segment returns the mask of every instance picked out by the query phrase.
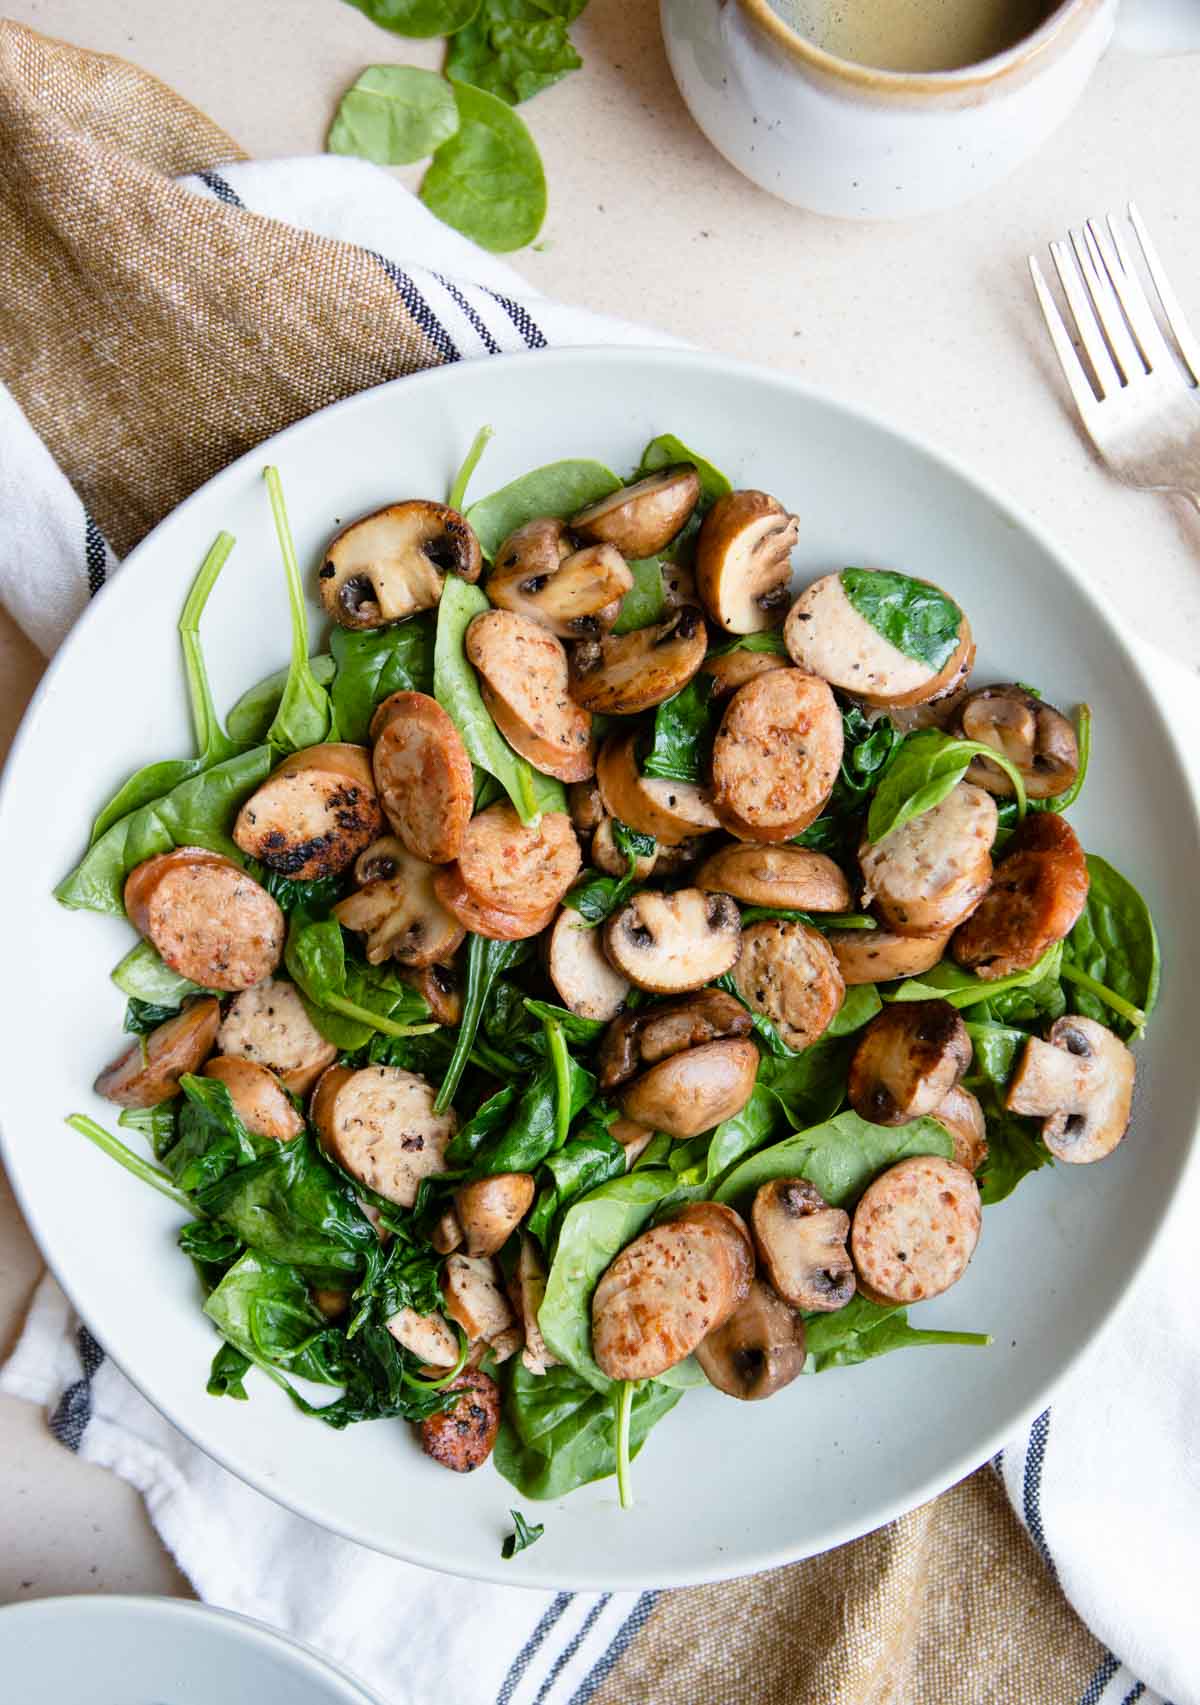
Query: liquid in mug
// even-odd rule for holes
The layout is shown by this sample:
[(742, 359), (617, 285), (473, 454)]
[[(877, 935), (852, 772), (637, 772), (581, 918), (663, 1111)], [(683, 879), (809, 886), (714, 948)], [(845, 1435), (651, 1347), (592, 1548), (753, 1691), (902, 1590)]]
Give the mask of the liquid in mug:
[(935, 72), (969, 67), (1012, 47), (1044, 23), (1058, 0), (769, 0), (773, 8), (786, 23), (827, 53), (868, 67), (890, 71)]

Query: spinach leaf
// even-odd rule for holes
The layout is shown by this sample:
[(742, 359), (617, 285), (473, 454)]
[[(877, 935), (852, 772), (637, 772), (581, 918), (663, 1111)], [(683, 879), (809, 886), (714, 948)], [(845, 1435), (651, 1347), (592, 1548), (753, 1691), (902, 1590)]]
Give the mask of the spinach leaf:
[(431, 612), (382, 628), (358, 631), (335, 627), (329, 641), (335, 668), (330, 694), (339, 739), (356, 744), (367, 744), (369, 725), (375, 708), (395, 691), (431, 693), (433, 687), (435, 618)]
[(939, 671), (958, 647), (962, 611), (938, 588), (897, 572), (850, 568), (843, 570), (839, 578), (850, 604), (878, 633), (903, 654)]
[(119, 963), (111, 974), (111, 982), (131, 1000), (136, 1000), (177, 1010), (188, 995), (205, 992), (197, 985), (168, 968), (149, 942), (141, 941)]
[(805, 1317), (807, 1353), (805, 1372), (819, 1372), (832, 1368), (854, 1365), (896, 1349), (926, 1345), (963, 1345), (985, 1347), (993, 1342), (990, 1334), (969, 1333), (914, 1329), (909, 1326), (906, 1308), (872, 1302), (860, 1294), (835, 1313), (809, 1315)]
[(181, 1228), (177, 1236), (178, 1248), (192, 1260), (206, 1292), (212, 1291), (244, 1251), (244, 1246), (240, 1238), (227, 1227), (209, 1220), (193, 1220)]
[(327, 912), (339, 898), (346, 883), (346, 875), (341, 873), (307, 881), (293, 879), (260, 863), (256, 860), (250, 860), (248, 871), (275, 900), (285, 915), (302, 908), (310, 912)]
[(347, 0), (378, 25), (406, 37), (423, 38), (453, 34), (467, 25), (478, 10), (479, 0)]
[[(721, 497), (730, 493), (733, 489), (727, 477), (711, 463), (691, 450), (685, 443), (673, 434), (663, 434), (652, 439), (643, 450), (639, 466), (634, 475), (635, 480), (668, 467), (680, 464), (690, 464), (695, 468), (702, 488), (697, 510), (701, 516)], [(746, 636), (750, 639), (760, 639), (767, 636)], [(759, 645), (751, 645), (749, 649), (760, 649)]]
[(803, 1130), (813, 1127), (832, 1117), (844, 1100), (846, 1077), (856, 1041), (852, 1034), (835, 1038), (827, 1034), (798, 1054), (762, 1060), (758, 1083), (776, 1098), (794, 1129)]
[(587, 926), (594, 926), (608, 918), (625, 900), (636, 885), (636, 864), (639, 856), (647, 856), (655, 851), (656, 843), (653, 836), (632, 829), (615, 818), (612, 829), (614, 843), (627, 859), (626, 874), (618, 878), (591, 870), (584, 871), (574, 886), (563, 898), (563, 904), (577, 911)]
[(634, 584), (622, 599), (620, 611), (612, 630), (614, 634), (620, 635), (651, 625), (664, 619), (667, 613), (665, 588), (660, 558), (653, 557), (640, 560), (631, 560), (627, 564), (633, 576)]
[(163, 1165), (181, 1188), (193, 1196), (239, 1167), (255, 1162), (264, 1145), (262, 1139), (255, 1143), (234, 1108), (227, 1085), (214, 1079), (185, 1075), (179, 1081), (185, 1097), (177, 1114), (175, 1143), (161, 1156)]
[(566, 27), (583, 8), (576, 0), (483, 0), (472, 21), (452, 37), (446, 61), (446, 76), (480, 87), (512, 105), (527, 100), (583, 63), (570, 42)]
[(1043, 990), (1044, 1011), (1051, 1011), (1053, 1006), (1052, 988), (1058, 983), (1064, 953), (1061, 944), (1055, 944), (1028, 970), (1014, 972), (989, 981), (978, 977), (950, 960), (943, 960), (929, 971), (905, 980), (888, 993), (888, 1000), (905, 1001), (940, 999), (961, 1010), (986, 1002), (995, 1017), (995, 1006), (1000, 999), (1015, 990)]
[(171, 1200), (189, 1214), (196, 1214), (198, 1210), (189, 1197), (176, 1187), (167, 1173), (138, 1155), (118, 1138), (89, 1117), (74, 1113), (66, 1118), (65, 1123), (122, 1166), (133, 1175)]
[(459, 129), (437, 149), (420, 188), (420, 198), (436, 216), (490, 252), (505, 253), (534, 241), (546, 215), (547, 197), (544, 169), (533, 138), (519, 116), (502, 100), (468, 83), (451, 81), (459, 117)]
[(54, 890), (55, 898), (68, 909), (87, 909), (114, 915), (124, 915), (123, 894), (125, 879), (136, 865), (157, 854), (182, 845), (199, 845), (244, 864), (243, 856), (228, 834), (238, 807), (268, 776), (272, 767), (272, 752), (265, 744), (228, 759), (180, 783), (161, 798), (119, 819), (96, 840), (79, 864)]
[(1123, 1035), (1137, 1037), (1142, 1033), (1145, 1019), (1156, 1005), (1161, 975), (1161, 959), (1157, 935), (1149, 908), (1137, 889), (1102, 857), (1088, 854), (1089, 890), (1084, 910), (1064, 945), (1062, 975), (1068, 982), (1068, 996), (1073, 1011), (1117, 1028)]
[(177, 1101), (173, 1099), (148, 1108), (124, 1108), (118, 1118), (118, 1126), (139, 1132), (148, 1142), (156, 1161), (162, 1161), (164, 1155), (175, 1142)]
[[(746, 651), (752, 653), (768, 653), (780, 656), (787, 656), (787, 650), (783, 638), (777, 630), (764, 630), (740, 636), (720, 645), (710, 646), (706, 655), (710, 658), (722, 657), (738, 651)], [(848, 713), (843, 711), (844, 720)]]
[(566, 1038), (579, 1046), (586, 1046), (599, 1040), (608, 1026), (604, 1021), (589, 1019), (547, 1002), (531, 998), (523, 998), (523, 1005), (527, 1012), (541, 1021), (553, 1020), (559, 1023)]
[(461, 513), (471, 479), (494, 433), (494, 429), (489, 425), (485, 425), (476, 434), (452, 482), (448, 493), (447, 506)]
[[(531, 1375), (517, 1356), (504, 1365), (505, 1402), (493, 1460), (498, 1471), (528, 1499), (549, 1500), (615, 1473), (617, 1461), (611, 1399), (564, 1366), (551, 1367), (541, 1376)], [(629, 1458), (635, 1459), (652, 1427), (678, 1402), (683, 1392), (651, 1379), (640, 1385), (633, 1397), (629, 1431)]]
[(214, 709), (207, 672), (199, 637), (199, 623), (209, 596), (235, 542), (232, 534), (221, 532), (208, 553), (187, 598), (178, 623), (197, 755), (191, 759), (157, 761), (131, 775), (95, 819), (88, 842), (91, 846), (120, 818), (162, 797), (181, 782), (238, 753), (244, 744), (223, 732)]
[(423, 159), (454, 134), (458, 127), (458, 112), (453, 93), (445, 78), (438, 73), (410, 66), (373, 65), (364, 70), (341, 100), (327, 138), (326, 150), (333, 154), (357, 156), (383, 165), (400, 165)]
[(451, 1103), (473, 1047), (483, 1013), (496, 982), (504, 973), (527, 959), (533, 950), (530, 941), (493, 941), (471, 933), (468, 939), (462, 1015), (454, 1052), (448, 1065), (434, 1106), (441, 1112)]
[(305, 998), (306, 1010), (321, 1033), (342, 1050), (353, 1050), (366, 1044), (374, 1031), (400, 1038), (425, 1034), (438, 1026), (418, 1021), (428, 1018), (429, 1010), (421, 996), (402, 981), (389, 966), (370, 966), (346, 959), (343, 934), (337, 920), (331, 917), (316, 921), (302, 906), (290, 913), (284, 958), (289, 975)]
[(942, 801), (964, 777), (973, 757), (982, 756), (999, 765), (1011, 779), (1016, 790), (1017, 816), (1024, 815), (1026, 804), (1024, 786), (1019, 770), (1002, 754), (988, 744), (957, 739), (937, 729), (924, 729), (906, 737), (891, 759), (870, 804), (867, 823), (868, 839), (874, 844)]
[(264, 475), (286, 577), (292, 633), (292, 656), (281, 701), (268, 732), (268, 741), (277, 750), (288, 753), (322, 743), (328, 736), (332, 725), (329, 696), (312, 669), (308, 653), (308, 628), (304, 593), (278, 470), (268, 466)]
[[(470, 1168), (473, 1178), (508, 1172), (534, 1172), (543, 1160), (560, 1146), (571, 1121), (587, 1105), (595, 1090), (595, 1078), (567, 1054), (562, 1077), (553, 1060), (546, 1063), (525, 1089), (504, 1126), (476, 1147)], [(447, 1158), (457, 1165), (459, 1150), (447, 1150)]]
[(471, 505), (465, 517), (475, 532), (485, 556), (491, 561), (508, 535), (531, 520), (545, 516), (564, 519), (617, 490), (621, 483), (616, 475), (597, 461), (573, 459), (548, 464), (529, 472)]
[(856, 913), (837, 914), (833, 913), (812, 913), (800, 910), (766, 906), (743, 907), (741, 916), (743, 927), (765, 920), (798, 921), (816, 929), (825, 931), (851, 929), (873, 930), (879, 927), (876, 919), (866, 914)]
[(711, 700), (714, 678), (701, 673), (695, 676), (681, 691), (659, 704), (655, 712), (651, 745), (641, 764), (642, 774), (683, 783), (699, 783), (707, 773), (719, 715)]
[(167, 1006), (146, 1002), (134, 997), (128, 1001), (122, 1027), (124, 1032), (142, 1036), (148, 1035), (161, 1024), (176, 1016), (179, 1010), (178, 1006)]
[(994, 1023), (968, 1021), (967, 1028), (973, 1047), (972, 1063), (962, 1083), (980, 1102), (986, 1124), (988, 1153), (977, 1174), (984, 1206), (1006, 1199), (1027, 1173), (1052, 1164), (1052, 1158), (1041, 1140), (1039, 1122), (1010, 1113), (1003, 1105), (1003, 1095), (1020, 1051), (1028, 1039), (1026, 1031)]
[(342, 1335), (325, 1320), (312, 1299), (309, 1287), (293, 1266), (274, 1260), (253, 1249), (247, 1249), (207, 1298), (203, 1309), (228, 1343), (255, 1363), (266, 1363), (320, 1383), (340, 1384), (335, 1346)]
[(905, 737), (885, 715), (870, 721), (858, 706), (843, 707), (843, 757), (833, 791), (820, 817), (792, 843), (829, 853), (857, 872), (857, 846), (862, 837), (861, 818), (870, 796)]
[(465, 632), (475, 616), (491, 608), (483, 589), (450, 575), (444, 585), (438, 609), (434, 655), (434, 696), (452, 719), (474, 764), (496, 778), (503, 786), (523, 823), (533, 823), (545, 810), (565, 811), (565, 792), (561, 783), (540, 773), (512, 750), (497, 728), (482, 699), (474, 671), (465, 654)]
[(749, 1100), (739, 1113), (724, 1121), (715, 1128), (707, 1153), (705, 1170), (706, 1182), (716, 1181), (740, 1161), (764, 1146), (780, 1127), (783, 1116), (783, 1100), (774, 1094), (765, 1082), (759, 1081), (755, 1085)]
[(875, 984), (850, 985), (846, 990), (842, 1005), (822, 1039), (850, 1035), (861, 1029), (883, 1006)]
[(812, 1182), (830, 1206), (846, 1207), (854, 1203), (873, 1177), (886, 1167), (912, 1155), (953, 1156), (953, 1141), (943, 1125), (925, 1117), (894, 1128), (870, 1124), (851, 1111), (845, 1111), (821, 1124), (798, 1133), (752, 1155), (727, 1176), (714, 1195), (719, 1202), (732, 1203), (752, 1195), (763, 1182), (782, 1177), (800, 1177)]
[(529, 1231), (549, 1253), (553, 1244), (551, 1229), (556, 1218), (562, 1215), (573, 1203), (598, 1186), (625, 1173), (625, 1152), (621, 1145), (600, 1126), (592, 1126), (546, 1157), (543, 1168), (550, 1174), (550, 1181), (543, 1186), (526, 1223)]
[[(264, 741), (279, 707), (288, 678), (288, 669), (280, 669), (249, 688), (236, 702), (226, 717), (226, 726), (231, 738), (242, 744), (255, 744)], [(328, 687), (335, 675), (335, 665), (332, 656), (322, 653), (310, 658), (310, 669), (320, 685)]]
[(472, 1116), (459, 1129), (446, 1147), (445, 1156), (448, 1166), (454, 1169), (465, 1169), (470, 1167), (494, 1135), (508, 1124), (518, 1093), (516, 1085), (506, 1085), (482, 1103)]
[(243, 1382), (244, 1376), (254, 1364), (251, 1359), (229, 1343), (223, 1342), (214, 1356), (206, 1386), (206, 1394), (217, 1397), (226, 1396), (239, 1401), (248, 1401), (248, 1395)]
[(545, 1531), (544, 1524), (528, 1524), (518, 1510), (510, 1508), (510, 1515), (514, 1524), (514, 1531), (502, 1540), (501, 1555), (503, 1560), (510, 1560), (542, 1537)]

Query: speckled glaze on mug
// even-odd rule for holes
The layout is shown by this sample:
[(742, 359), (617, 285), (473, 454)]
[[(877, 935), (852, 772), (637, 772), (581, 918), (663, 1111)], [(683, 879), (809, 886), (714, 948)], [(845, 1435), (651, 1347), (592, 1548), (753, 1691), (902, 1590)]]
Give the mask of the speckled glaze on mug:
[(765, 0), (661, 0), (662, 24), (670, 65), (685, 102), (711, 143), (745, 176), (786, 201), (818, 213), (852, 219), (891, 219), (932, 212), (958, 203), (998, 182), (1038, 148), (1069, 114), (1113, 35), (1119, 0), (1063, 0), (1036, 30), (1004, 53), (961, 70), (921, 73), (878, 70), (832, 56), (790, 26)]

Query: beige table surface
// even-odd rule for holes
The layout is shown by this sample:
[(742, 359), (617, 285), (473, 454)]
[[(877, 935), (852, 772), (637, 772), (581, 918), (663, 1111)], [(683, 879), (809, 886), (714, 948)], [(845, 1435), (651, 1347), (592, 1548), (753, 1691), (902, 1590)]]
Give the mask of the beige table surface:
[[(1200, 324), (1200, 219), (1193, 164), (1200, 153), (1200, 57), (1155, 61), (1112, 56), (1101, 66), (1079, 110), (1037, 159), (982, 202), (916, 224), (852, 226), (818, 220), (783, 206), (743, 181), (708, 147), (679, 100), (664, 59), (653, 0), (593, 0), (575, 32), (585, 68), (524, 109), (544, 156), (552, 200), (542, 248), (515, 261), (541, 290), (609, 312), (654, 323), (698, 344), (790, 371), (920, 433), (983, 472), (1056, 534), (1134, 629), (1195, 669), (1200, 658), (1200, 518), (1162, 499), (1125, 490), (1099, 471), (1063, 406), (1063, 393), (1029, 292), (1024, 256), (1082, 218), (1138, 199), (1185, 301)], [(139, 61), (209, 113), (257, 157), (317, 152), (339, 93), (368, 62), (437, 63), (437, 47), (394, 38), (336, 0), (9, 0), (8, 14), (46, 32)], [(0, 1602), (64, 1591), (187, 1591), (130, 1489), (58, 1447), (30, 1407), (0, 1398)], [(41, 1263), (0, 1173), (0, 1353), (13, 1341)], [(5, 748), (41, 670), (41, 659), (0, 612), (0, 742)]]

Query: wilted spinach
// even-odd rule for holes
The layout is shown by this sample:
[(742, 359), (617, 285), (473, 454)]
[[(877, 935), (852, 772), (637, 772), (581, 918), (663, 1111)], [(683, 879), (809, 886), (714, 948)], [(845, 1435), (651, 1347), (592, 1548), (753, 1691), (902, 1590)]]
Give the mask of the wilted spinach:
[(426, 612), (401, 623), (364, 631), (335, 627), (329, 641), (335, 668), (330, 694), (338, 738), (344, 741), (365, 745), (374, 709), (397, 690), (431, 694), (434, 676), (434, 645), (436, 617)]
[[(256, 744), (265, 741), (272, 722), (278, 710), (288, 678), (288, 669), (281, 669), (264, 678), (240, 696), (226, 717), (226, 727), (231, 737), (242, 744)], [(321, 686), (328, 687), (335, 674), (334, 660), (328, 653), (313, 655), (309, 661), (313, 675)]]
[(461, 513), (470, 482), (490, 440), (494, 435), (494, 429), (489, 425), (484, 425), (475, 435), (451, 483), (447, 497), (447, 506)]
[(617, 819), (612, 820), (612, 832), (615, 846), (627, 859), (626, 874), (618, 878), (591, 870), (584, 871), (572, 889), (564, 896), (563, 904), (578, 912), (585, 924), (592, 926), (604, 921), (623, 903), (636, 885), (636, 867), (638, 858), (651, 855), (656, 850), (656, 842), (653, 836), (632, 829)]
[(957, 739), (937, 729), (924, 729), (907, 736), (890, 761), (871, 801), (867, 822), (868, 838), (874, 844), (940, 803), (964, 777), (973, 758), (985, 757), (1005, 771), (1015, 788), (1017, 817), (1024, 815), (1026, 802), (1023, 779), (1017, 767), (995, 748), (978, 742)]
[(347, 0), (378, 25), (406, 37), (421, 38), (453, 34), (471, 21), (479, 7), (480, 0)]
[(847, 1110), (821, 1124), (798, 1133), (749, 1157), (727, 1177), (716, 1192), (716, 1200), (730, 1204), (752, 1195), (763, 1182), (782, 1177), (800, 1177), (811, 1181), (829, 1205), (844, 1207), (852, 1204), (878, 1172), (902, 1159), (916, 1155), (937, 1155), (952, 1159), (953, 1142), (944, 1125), (925, 1117), (897, 1127), (883, 1127), (869, 1123)]
[(505, 253), (533, 242), (544, 220), (547, 203), (546, 183), (540, 155), (525, 124), (505, 101), (469, 83), (451, 81), (459, 119), (458, 130), (437, 148), (420, 188), (420, 198), (436, 216), (490, 252)]
[(167, 967), (149, 941), (140, 941), (119, 963), (110, 976), (115, 986), (131, 1000), (176, 1010), (188, 995), (203, 992), (198, 986)]
[(266, 1146), (264, 1139), (253, 1139), (235, 1110), (226, 1084), (215, 1079), (185, 1075), (179, 1080), (184, 1097), (176, 1117), (174, 1143), (160, 1155), (163, 1164), (180, 1188), (193, 1196), (239, 1167), (253, 1163)]
[(346, 885), (345, 875), (332, 875), (307, 881), (293, 879), (260, 863), (256, 860), (250, 860), (248, 867), (249, 872), (275, 900), (286, 915), (301, 908), (311, 913), (328, 911), (339, 898)]
[(633, 586), (623, 595), (619, 614), (612, 630), (613, 634), (620, 635), (646, 627), (663, 620), (667, 613), (666, 592), (661, 562), (657, 556), (645, 559), (629, 561), (627, 565), (633, 576)]
[(506, 972), (527, 959), (533, 950), (529, 941), (494, 941), (471, 933), (469, 937), (466, 952), (466, 969), (462, 1014), (453, 1055), (448, 1064), (434, 1106), (440, 1111), (450, 1105), (469, 1058), (486, 1004), (497, 981)]
[(127, 1003), (122, 1028), (124, 1032), (142, 1036), (150, 1035), (159, 1025), (178, 1015), (178, 1005), (163, 1005), (152, 1003), (133, 997)]
[(571, 1055), (565, 1055), (565, 1070), (561, 1071), (555, 1059), (548, 1060), (520, 1095), (503, 1124), (484, 1133), (473, 1119), (470, 1155), (460, 1133), (447, 1150), (447, 1161), (453, 1166), (469, 1164), (473, 1178), (505, 1172), (533, 1172), (564, 1140), (571, 1121), (588, 1103), (595, 1091), (595, 1080)]
[(903, 654), (939, 671), (949, 660), (959, 644), (962, 611), (939, 588), (896, 572), (848, 568), (839, 577), (849, 603), (878, 633)]
[(190, 1214), (195, 1214), (198, 1210), (187, 1195), (176, 1187), (167, 1173), (138, 1155), (118, 1138), (88, 1116), (75, 1114), (68, 1117), (65, 1122), (133, 1175), (170, 1199)]
[(514, 1524), (514, 1531), (503, 1540), (501, 1550), (502, 1559), (509, 1560), (544, 1536), (544, 1524), (528, 1524), (519, 1511), (510, 1508), (510, 1515)]
[(1054, 998), (1052, 992), (1060, 977), (1063, 952), (1061, 944), (1054, 944), (1031, 969), (1011, 973), (999, 978), (985, 980), (964, 969), (951, 960), (944, 960), (920, 976), (906, 979), (887, 995), (890, 1000), (905, 1002), (941, 999), (961, 1010), (987, 1003), (994, 1017), (996, 1004), (1013, 991), (1043, 990), (1041, 1011), (1053, 1015)]
[(1161, 974), (1161, 960), (1156, 930), (1147, 904), (1134, 886), (1103, 858), (1088, 854), (1089, 890), (1084, 910), (1064, 945), (1062, 970), (1072, 1011), (1106, 1024), (1112, 1024), (1127, 1036), (1140, 1036), (1146, 1019), (1156, 1004)]
[(814, 1373), (837, 1367), (855, 1365), (893, 1350), (910, 1347), (959, 1345), (986, 1347), (992, 1343), (991, 1334), (915, 1329), (908, 1324), (907, 1310), (897, 1305), (881, 1305), (859, 1294), (837, 1312), (805, 1316), (807, 1356), (805, 1371)]
[(611, 470), (594, 460), (568, 459), (538, 467), (471, 505), (465, 515), (477, 536), (484, 554), (491, 561), (507, 537), (530, 520), (544, 516), (567, 519), (581, 509), (617, 491), (621, 482)]
[(1025, 1031), (996, 1023), (968, 1021), (967, 1028), (973, 1047), (972, 1063), (962, 1083), (979, 1100), (985, 1119), (989, 1152), (977, 1172), (983, 1205), (988, 1205), (1005, 1199), (1027, 1173), (1052, 1164), (1052, 1158), (1041, 1139), (1039, 1122), (1013, 1114), (1004, 1107), (1004, 1094), (1019, 1053), (1029, 1039)]
[(640, 765), (643, 774), (682, 783), (699, 783), (708, 772), (712, 743), (719, 719), (718, 708), (711, 701), (714, 678), (701, 672), (677, 693), (659, 705), (655, 712), (650, 747)]
[(325, 1037), (341, 1049), (351, 1051), (367, 1044), (373, 1031), (400, 1038), (422, 1035), (438, 1027), (421, 1021), (429, 1018), (429, 1009), (420, 995), (401, 981), (394, 969), (347, 960), (341, 927), (335, 918), (316, 919), (301, 906), (290, 914), (285, 951), (286, 970), (303, 995), (310, 1018)]
[(553, 1247), (552, 1227), (569, 1207), (590, 1191), (625, 1172), (625, 1152), (621, 1145), (601, 1126), (590, 1125), (545, 1158), (542, 1171), (550, 1177), (543, 1185), (526, 1223), (527, 1228), (549, 1254)]
[(341, 100), (325, 145), (329, 153), (356, 156), (384, 165), (401, 165), (424, 159), (458, 129), (458, 112), (451, 86), (441, 74), (411, 66), (373, 65), (364, 70)]

